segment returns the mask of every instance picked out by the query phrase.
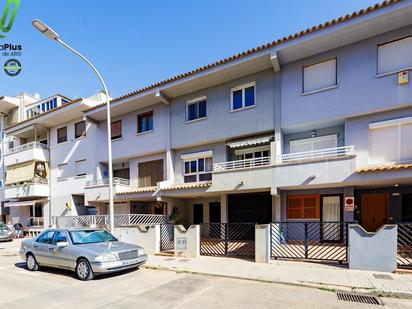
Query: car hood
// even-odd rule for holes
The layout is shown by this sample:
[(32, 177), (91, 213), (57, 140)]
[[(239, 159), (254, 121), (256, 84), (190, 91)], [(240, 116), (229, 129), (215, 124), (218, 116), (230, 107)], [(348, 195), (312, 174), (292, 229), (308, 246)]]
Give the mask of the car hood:
[(143, 249), (142, 247), (135, 245), (122, 242), (118, 241), (115, 241), (111, 242), (94, 243), (88, 244), (78, 244), (74, 246), (79, 247), (88, 250), (98, 255), (100, 254), (111, 253), (115, 253), (119, 252), (132, 250)]

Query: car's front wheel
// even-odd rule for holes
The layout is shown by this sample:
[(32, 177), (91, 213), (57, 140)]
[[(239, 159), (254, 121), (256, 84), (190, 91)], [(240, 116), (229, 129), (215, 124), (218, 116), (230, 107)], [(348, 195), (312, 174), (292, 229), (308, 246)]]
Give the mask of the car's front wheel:
[(39, 266), (33, 254), (28, 254), (26, 263), (27, 265), (28, 270), (33, 271), (37, 271), (39, 268)]
[(85, 281), (92, 280), (94, 276), (93, 271), (91, 268), (90, 264), (87, 260), (82, 258), (82, 259), (79, 260), (76, 266), (76, 274), (79, 280)]

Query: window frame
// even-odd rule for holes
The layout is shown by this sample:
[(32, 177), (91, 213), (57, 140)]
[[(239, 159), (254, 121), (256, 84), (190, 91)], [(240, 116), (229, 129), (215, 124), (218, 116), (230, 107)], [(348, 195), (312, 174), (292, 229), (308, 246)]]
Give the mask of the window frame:
[[(121, 119), (119, 120), (111, 121), (111, 140), (115, 140), (123, 138), (122, 137), (122, 132), (123, 130), (122, 121)], [(118, 136), (113, 136), (112, 128), (113, 124), (117, 123), (119, 122), (120, 124), (120, 135)]]
[[(149, 111), (137, 114), (137, 133), (138, 135), (151, 132), (154, 130), (154, 111), (152, 110)], [(146, 128), (148, 128), (144, 131), (140, 131), (140, 129), (141, 119), (146, 121)], [(148, 129), (149, 125), (149, 117), (151, 114), (152, 122), (152, 128), (150, 129)], [(140, 118), (143, 117), (145, 118)]]
[[(256, 83), (255, 81), (237, 86), (230, 89), (230, 112), (234, 112), (252, 108), (256, 107), (257, 102), (256, 101)], [(254, 87), (254, 104), (252, 105), (246, 106), (245, 103), (246, 103), (245, 96), (245, 90), (250, 87)], [(234, 109), (233, 106), (234, 102), (233, 97), (234, 92), (238, 91), (241, 90), (242, 92), (242, 107), (240, 108)]]
[[(200, 179), (200, 175), (208, 174), (212, 174), (213, 170), (213, 156), (198, 156), (200, 157), (195, 157), (186, 159), (182, 159), (183, 167), (183, 177), (184, 183), (191, 183), (185, 181), (185, 177), (188, 176), (196, 176), (196, 181), (192, 181), (195, 182), (199, 182), (204, 181)], [(196, 162), (196, 171), (194, 172), (188, 171), (190, 172), (186, 173), (186, 163), (189, 163), (189, 168), (191, 171), (191, 164), (192, 162)], [(212, 166), (211, 170), (208, 171), (206, 168), (206, 160), (211, 158), (212, 162)], [(199, 171), (199, 160), (204, 160), (203, 167), (204, 165), (204, 169), (203, 171)], [(209, 180), (204, 180), (206, 181), (211, 181)]]
[[(57, 137), (56, 135), (57, 139), (57, 144), (60, 144), (68, 141), (68, 133), (67, 126), (63, 126), (65, 127), (61, 127), (57, 129), (56, 133)], [(65, 140), (59, 140), (59, 131), (64, 129), (66, 132)]]
[[(186, 110), (185, 121), (187, 123), (195, 122), (201, 120), (202, 120), (207, 118), (207, 97), (205, 96), (201, 96), (203, 97), (200, 97), (186, 101), (185, 112)], [(194, 105), (197, 104), (197, 113), (198, 117), (193, 119), (189, 119), (189, 106)], [(199, 103), (203, 102), (204, 100), (206, 107), (206, 115), (202, 117), (199, 116), (200, 113), (198, 112), (200, 111), (199, 107)]]
[[(324, 91), (336, 88), (338, 87), (338, 61), (337, 56), (326, 59), (305, 65), (302, 65), (301, 74), (301, 78), (302, 82), (301, 87), (301, 91), (302, 95), (306, 95), (310, 94)], [(327, 62), (333, 60), (335, 60), (335, 84), (330, 86), (323, 87), (321, 88), (308, 91), (305, 91), (305, 86), (304, 88), (305, 82), (304, 83), (305, 74), (305, 68), (307, 68), (311, 66), (319, 65), (319, 64)]]
[(379, 48), (385, 45), (386, 45), (400, 41), (405, 39), (412, 38), (412, 35), (408, 35), (402, 37), (385, 42), (377, 44), (376, 49), (376, 77), (381, 77), (385, 76), (399, 73), (399, 72), (412, 70), (412, 65), (408, 66), (406, 66), (403, 68), (391, 71), (379, 73)]
[(86, 159), (82, 159), (80, 160), (76, 160), (75, 163), (75, 173), (76, 177), (80, 177), (85, 176), (87, 175), (87, 171), (85, 171), (82, 173), (78, 173), (78, 165), (80, 162), (84, 162), (84, 163), (88, 160)]
[[(86, 136), (86, 122), (87, 121), (83, 120), (81, 121), (80, 121), (76, 123), (75, 122), (74, 128), (75, 134), (75, 138), (81, 138)], [(81, 135), (77, 135), (77, 126), (81, 124), (84, 124), (84, 130), (82, 134)]]

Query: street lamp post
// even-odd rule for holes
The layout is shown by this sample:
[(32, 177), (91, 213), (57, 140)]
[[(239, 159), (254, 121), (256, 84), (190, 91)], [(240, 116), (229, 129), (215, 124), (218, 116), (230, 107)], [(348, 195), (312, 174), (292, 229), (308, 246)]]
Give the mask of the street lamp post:
[(107, 116), (107, 126), (108, 158), (109, 182), (109, 207), (110, 229), (111, 232), (114, 232), (114, 212), (113, 189), (113, 180), (112, 157), (111, 132), (111, 123), (110, 106), (110, 102), (108, 90), (104, 81), (101, 75), (93, 64), (86, 58), (83, 55), (60, 39), (59, 35), (51, 28), (40, 20), (36, 19), (37, 20), (33, 20), (32, 25), (39, 31), (47, 37), (60, 43), (66, 48), (77, 55), (89, 65), (97, 76), (101, 83), (104, 89), (106, 98)]

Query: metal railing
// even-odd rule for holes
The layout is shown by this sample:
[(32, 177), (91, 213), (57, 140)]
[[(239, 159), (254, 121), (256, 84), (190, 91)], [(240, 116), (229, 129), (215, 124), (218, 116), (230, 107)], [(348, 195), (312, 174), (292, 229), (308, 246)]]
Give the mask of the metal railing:
[(253, 257), (255, 254), (255, 223), (204, 223), (200, 225), (200, 255), (219, 256), (234, 256)]
[(347, 261), (348, 245), (348, 222), (298, 222), (290, 221), (288, 222), (275, 222), (271, 224), (271, 257), (275, 259), (291, 259), (314, 260), (337, 261), (341, 263)]
[(217, 163), (215, 163), (213, 169), (215, 172), (222, 171), (233, 170), (247, 168), (251, 168), (255, 167), (266, 166), (270, 164), (270, 157), (260, 157), (258, 158), (248, 159), (232, 161)]
[(35, 148), (48, 149), (48, 145), (46, 145), (36, 141), (35, 141), (25, 144), (21, 145), (10, 148), (5, 151), (5, 155), (7, 155), (23, 151), (29, 150)]
[[(109, 184), (109, 178), (105, 178), (101, 179), (95, 179), (91, 181), (87, 181), (86, 183), (86, 187), (101, 186), (108, 186)], [(131, 180), (122, 178), (114, 177), (113, 180), (113, 185), (121, 185), (128, 186), (130, 185), (130, 181)]]
[(399, 267), (412, 268), (412, 222), (408, 222), (404, 223), (403, 222), (398, 224), (397, 248), (397, 263)]
[(343, 157), (352, 155), (356, 154), (355, 153), (353, 144), (352, 146), (346, 146), (324, 149), (311, 151), (283, 154), (280, 157), (280, 163), (287, 163), (307, 161), (335, 158)]
[(44, 225), (44, 218), (42, 217), (29, 217), (28, 224), (29, 227), (43, 227)]
[(48, 185), (48, 179), (44, 178), (35, 178), (31, 180), (26, 182), (15, 184), (9, 184), (5, 185), (5, 188), (24, 187), (25, 186), (39, 184), (43, 184)]
[[(83, 216), (51, 216), (51, 224), (57, 227), (74, 228), (85, 228), (90, 227), (103, 228), (108, 229), (110, 220), (109, 215), (85, 215)], [(164, 224), (168, 223), (168, 216), (164, 215), (144, 214), (115, 214), (114, 217), (115, 226), (130, 226), (140, 224)]]

